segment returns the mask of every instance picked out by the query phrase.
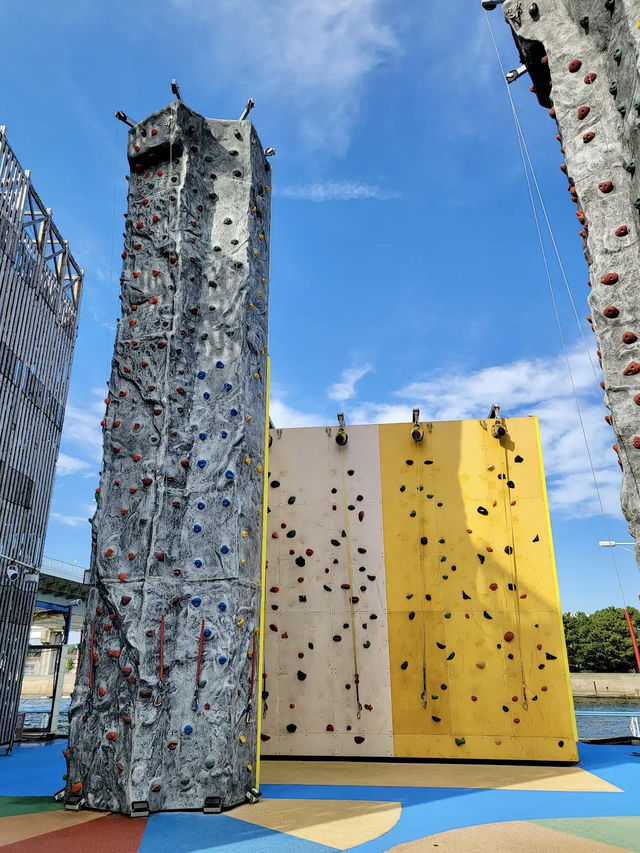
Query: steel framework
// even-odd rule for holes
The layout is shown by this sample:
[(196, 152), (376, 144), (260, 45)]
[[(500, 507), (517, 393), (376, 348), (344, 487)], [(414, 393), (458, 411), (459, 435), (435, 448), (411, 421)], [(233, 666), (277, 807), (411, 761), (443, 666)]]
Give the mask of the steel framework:
[[(47, 209), (31, 184), (29, 171), (23, 170), (6, 139), (5, 127), (0, 125), (0, 575), (0, 746), (11, 746), (19, 696), (20, 683), (46, 529), (48, 513), (64, 415), (82, 289), (83, 271), (79, 268)], [(15, 564), (18, 576), (10, 581), (8, 566)]]

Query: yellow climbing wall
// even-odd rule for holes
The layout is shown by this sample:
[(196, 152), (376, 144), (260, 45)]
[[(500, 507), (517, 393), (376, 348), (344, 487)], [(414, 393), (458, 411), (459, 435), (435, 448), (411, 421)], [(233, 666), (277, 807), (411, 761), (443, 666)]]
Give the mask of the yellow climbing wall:
[(415, 443), (406, 424), (380, 426), (379, 433), (394, 746), (395, 756), (520, 760), (577, 760), (576, 735), (563, 634), (537, 422), (535, 418), (507, 419), (507, 436), (497, 441), (490, 432), (491, 422), (475, 421), (440, 422), (425, 426), (425, 440)]
[(575, 731), (536, 418), (507, 419), (507, 436), (498, 442), (490, 433), (491, 422), (471, 421), (424, 424), (424, 441), (413, 442), (410, 424), (348, 427), (347, 447), (335, 445), (335, 428), (271, 430), (264, 664), (261, 688), (266, 698), (262, 732), (262, 754), (384, 756), (577, 761)]

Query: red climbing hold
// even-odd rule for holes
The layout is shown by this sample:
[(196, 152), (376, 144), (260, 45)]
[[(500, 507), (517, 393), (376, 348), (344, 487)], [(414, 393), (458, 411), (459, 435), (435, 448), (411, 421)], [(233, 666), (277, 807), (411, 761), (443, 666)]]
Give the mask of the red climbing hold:
[(574, 59), (570, 61), (568, 68), (571, 73), (574, 73), (581, 69), (582, 61), (578, 59)]
[(598, 184), (598, 187), (601, 192), (606, 194), (613, 190), (614, 186), (612, 181), (608, 180), (609, 181), (603, 181)]
[(515, 634), (511, 631), (508, 631), (503, 635), (505, 642), (511, 642), (514, 638)]
[(188, 459), (182, 459), (180, 462), (181, 467), (186, 468), (189, 466), (189, 462)]
[(637, 336), (633, 332), (629, 331), (625, 331), (622, 336), (622, 340), (624, 344), (629, 344), (633, 343), (637, 341)]
[(161, 551), (157, 551), (155, 556), (158, 561), (163, 562), (165, 558), (165, 553)]
[(636, 435), (633, 439), (633, 447), (636, 449), (640, 449), (640, 437)]
[(579, 120), (583, 120), (590, 112), (590, 106), (586, 105), (578, 107), (577, 115)]
[(332, 732), (336, 729), (334, 729), (334, 725), (330, 724), (329, 723), (326, 727), (326, 731), (328, 732)]
[(625, 236), (629, 234), (629, 229), (627, 225), (623, 224), (616, 229), (615, 234), (617, 237), (621, 237)]
[(118, 579), (121, 581), (125, 581), (126, 580), (128, 576), (127, 573), (124, 572), (120, 572), (118, 575)]
[(306, 554), (306, 556), (312, 556), (314, 552), (313, 551), (311, 548), (307, 548), (305, 552)]
[(619, 309), (615, 306), (608, 305), (603, 310), (604, 317), (611, 319), (618, 317), (619, 313)]
[(131, 596), (126, 596), (126, 595), (121, 597), (121, 605), (125, 606), (129, 604), (131, 601)]
[(638, 362), (632, 361), (624, 368), (623, 373), (625, 376), (636, 375), (640, 372), (640, 365)]
[(588, 85), (594, 83), (597, 78), (597, 74), (593, 72), (589, 73), (587, 73), (584, 78), (584, 83)]
[(640, 394), (636, 394), (633, 399), (633, 400), (635, 404), (640, 406)]
[(494, 582), (489, 585), (489, 588), (494, 591), (498, 589), (498, 584)]

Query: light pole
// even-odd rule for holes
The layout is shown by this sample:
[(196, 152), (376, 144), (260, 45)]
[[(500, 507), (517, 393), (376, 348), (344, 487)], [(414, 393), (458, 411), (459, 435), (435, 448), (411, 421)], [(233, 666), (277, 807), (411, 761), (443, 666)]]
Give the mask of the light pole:
[[(625, 605), (624, 611), (635, 655), (637, 670), (640, 674), (640, 652), (637, 639), (630, 615), (626, 606)], [(624, 543), (606, 540), (604, 541), (599, 541), (599, 547), (631, 546), (635, 545), (635, 542)]]

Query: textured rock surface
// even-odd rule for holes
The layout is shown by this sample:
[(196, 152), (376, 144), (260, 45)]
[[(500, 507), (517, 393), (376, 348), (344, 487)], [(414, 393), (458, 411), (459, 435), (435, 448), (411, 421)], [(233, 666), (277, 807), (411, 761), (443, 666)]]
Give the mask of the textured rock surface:
[[(569, 178), (569, 187), (582, 228), (581, 234), (590, 274), (590, 321), (596, 334), (604, 374), (605, 402), (613, 414), (607, 418), (611, 422), (623, 473), (622, 506), (634, 539), (640, 534), (640, 348), (640, 292), (637, 285), (640, 270), (639, 229), (640, 189), (636, 164), (640, 157), (640, 81), (638, 67), (640, 56), (640, 7), (635, 0), (598, 0), (588, 3), (566, 0), (541, 0), (535, 5), (509, 0), (503, 6), (523, 58), (527, 62), (541, 104), (552, 106), (566, 163), (561, 166)], [(550, 91), (543, 81), (549, 77), (548, 68), (553, 84)], [(640, 560), (640, 546), (636, 544), (636, 555)]]
[(121, 294), (122, 305), (104, 423), (104, 464), (93, 530), (92, 581), (80, 670), (71, 705), (67, 793), (81, 791), (90, 807), (129, 813), (132, 801), (148, 801), (151, 810), (202, 808), (206, 797), (220, 796), (225, 806), (239, 803), (255, 782), (257, 692), (253, 685), (257, 661), (262, 543), (270, 200), (270, 170), (251, 122), (209, 120), (176, 102), (136, 125), (129, 133), (130, 186)]

